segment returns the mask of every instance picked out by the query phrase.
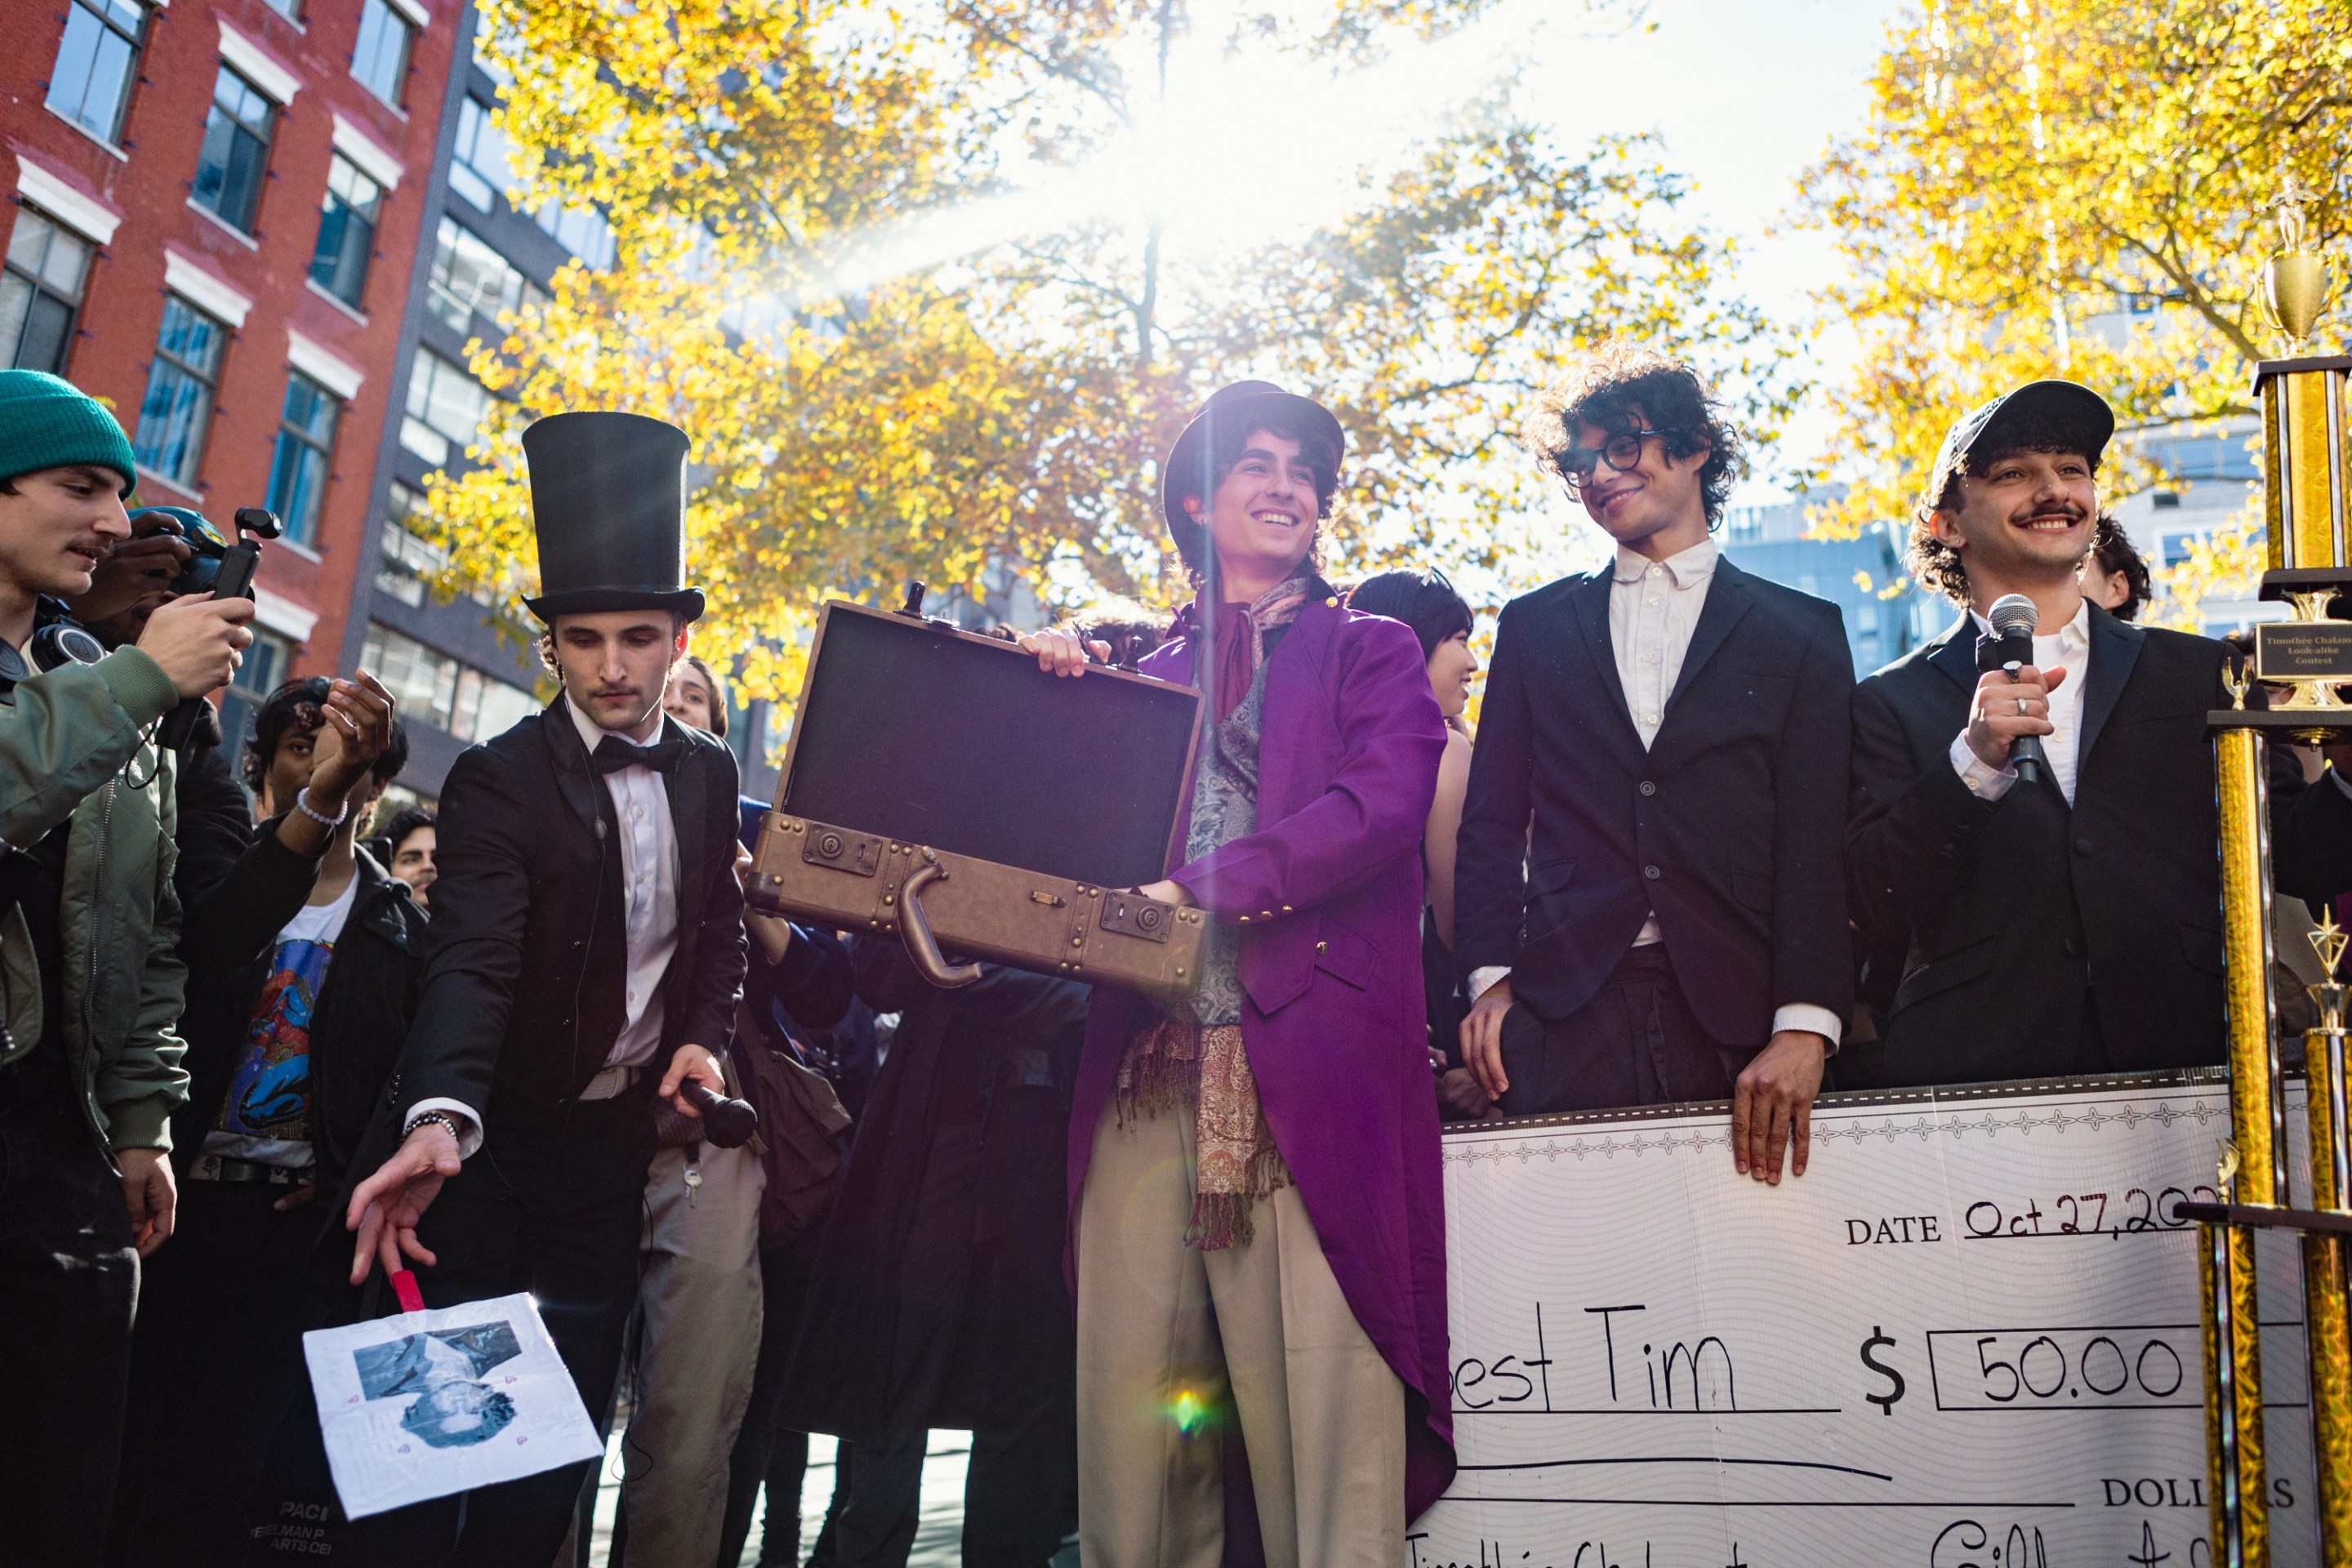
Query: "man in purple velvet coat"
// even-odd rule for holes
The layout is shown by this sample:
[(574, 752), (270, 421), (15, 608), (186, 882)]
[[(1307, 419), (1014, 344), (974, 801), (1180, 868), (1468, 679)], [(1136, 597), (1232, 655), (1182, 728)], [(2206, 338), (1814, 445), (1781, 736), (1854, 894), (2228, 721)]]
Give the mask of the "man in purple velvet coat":
[[(1420, 845), (1445, 733), (1414, 636), (1400, 623), (1348, 611), (1313, 570), (1317, 531), (1337, 487), (1343, 433), (1328, 410), (1261, 382), (1220, 390), (1178, 439), (1162, 480), (1168, 528), (1201, 587), (1172, 639), (1141, 667), (1207, 694), (1194, 784), (1170, 878), (1142, 891), (1213, 913), (1199, 994), (1168, 1014), (1132, 993), (1097, 987), (1076, 1092), (1068, 1160), (1078, 1342), (1080, 1537), (1088, 1568), (1216, 1568), (1224, 1555), (1228, 1429), (1237, 1421), (1265, 1561), (1275, 1568), (1400, 1562), (1407, 1526), (1454, 1475), (1438, 1118), (1426, 1055), (1419, 947)], [(1079, 674), (1085, 651), (1057, 632), (1024, 639), (1049, 669)]]

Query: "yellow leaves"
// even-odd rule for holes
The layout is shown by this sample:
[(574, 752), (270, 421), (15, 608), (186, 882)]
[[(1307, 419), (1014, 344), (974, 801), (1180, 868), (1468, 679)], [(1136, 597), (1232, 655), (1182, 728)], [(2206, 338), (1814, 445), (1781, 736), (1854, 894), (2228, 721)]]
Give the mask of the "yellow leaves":
[[(2023, 38), (2013, 0), (1943, 0), (1931, 18), (1897, 23), (1876, 71), (1866, 124), (1832, 145), (1803, 183), (1806, 216), (1835, 237), (1850, 270), (1820, 299), (1860, 335), (1863, 353), (1853, 377), (1832, 396), (1840, 425), (1824, 465), (1856, 481), (1845, 502), (1818, 524), (1832, 533), (1909, 511), (1932, 454), (1952, 419), (1987, 396), (2034, 376), (2064, 375), (2094, 386), (2116, 406), (2124, 437), (2110, 494), (2147, 482), (2129, 455), (2131, 432), (2244, 411), (2250, 361), (2277, 350), (2252, 307), (2252, 279), (2270, 238), (2260, 209), (2289, 170), (2329, 195), (2312, 213), (2315, 238), (2340, 247), (2347, 217), (2331, 173), (2352, 126), (2352, 104), (2330, 66), (2352, 27), (2352, 2), (2250, 7), (2225, 0), (2037, 0)], [(2229, 551), (2217, 543), (2213, 572), (2175, 573), (2174, 593), (2195, 595), (2228, 570)], [(2016, 65), (2030, 41), (2038, 70), (2032, 81)]]

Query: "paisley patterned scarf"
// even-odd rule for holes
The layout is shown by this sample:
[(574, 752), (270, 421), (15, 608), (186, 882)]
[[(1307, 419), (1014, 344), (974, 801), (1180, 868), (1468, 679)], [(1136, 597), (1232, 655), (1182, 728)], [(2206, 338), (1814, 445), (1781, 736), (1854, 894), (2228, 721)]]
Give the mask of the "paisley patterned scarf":
[[(1193, 1116), (1196, 1170), (1194, 1199), (1183, 1242), (1204, 1251), (1225, 1249), (1253, 1238), (1252, 1202), (1289, 1184), (1291, 1177), (1267, 1128), (1243, 1038), (1237, 929), (1214, 919), (1205, 945), (1200, 990), (1177, 1013), (1139, 1016), (1127, 1044), (1117, 1087), (1119, 1121), (1189, 1109)], [(1314, 579), (1303, 574), (1286, 581), (1251, 605), (1224, 605), (1215, 612), (1215, 722), (1203, 738), (1186, 856), (1191, 860), (1255, 828), (1257, 768), (1263, 710), (1265, 634), (1293, 622), (1318, 591)], [(1195, 637), (1203, 607), (1196, 600), (1182, 627)]]

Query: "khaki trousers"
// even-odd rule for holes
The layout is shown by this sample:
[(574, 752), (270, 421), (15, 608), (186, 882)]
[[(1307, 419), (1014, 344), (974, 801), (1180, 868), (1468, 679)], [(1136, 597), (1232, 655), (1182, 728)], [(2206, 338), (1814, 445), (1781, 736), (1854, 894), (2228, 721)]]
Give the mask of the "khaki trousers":
[(1078, 1215), (1077, 1381), (1080, 1546), (1086, 1568), (1219, 1568), (1224, 1541), (1222, 1414), (1237, 1408), (1269, 1568), (1387, 1568), (1404, 1558), (1404, 1388), (1349, 1311), (1297, 1191), (1287, 1187), (1255, 1204), (1252, 1242), (1207, 1254), (1182, 1245), (1195, 1181), (1192, 1120), (1186, 1110), (1118, 1122), (1115, 1101), (1099, 1120)]
[(699, 1189), (686, 1184), (687, 1149), (665, 1148), (656, 1153), (646, 1181), (635, 1407), (623, 1448), (626, 1542), (620, 1560), (633, 1568), (708, 1568), (718, 1557), (734, 1443), (748, 1406), (761, 1331), (762, 1289), (758, 1249), (762, 1168), (750, 1148), (728, 1150), (698, 1145)]

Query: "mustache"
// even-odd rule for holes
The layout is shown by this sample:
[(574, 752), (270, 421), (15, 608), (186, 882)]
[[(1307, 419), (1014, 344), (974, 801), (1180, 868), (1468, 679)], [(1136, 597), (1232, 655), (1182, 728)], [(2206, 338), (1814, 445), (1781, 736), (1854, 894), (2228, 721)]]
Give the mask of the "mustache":
[(2063, 518), (2072, 521), (2082, 521), (2090, 515), (2087, 510), (2073, 502), (2065, 502), (2052, 506), (2038, 507), (2018, 517), (2015, 521), (2028, 522), (2047, 518)]

